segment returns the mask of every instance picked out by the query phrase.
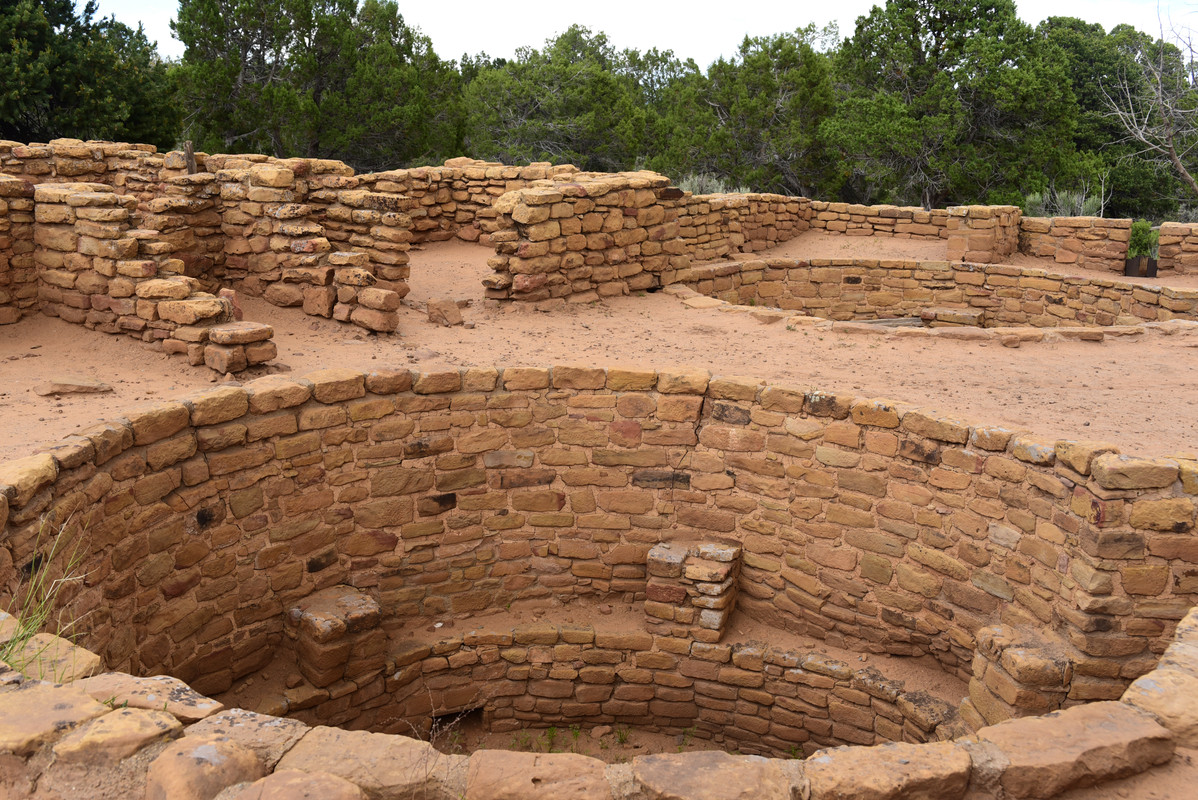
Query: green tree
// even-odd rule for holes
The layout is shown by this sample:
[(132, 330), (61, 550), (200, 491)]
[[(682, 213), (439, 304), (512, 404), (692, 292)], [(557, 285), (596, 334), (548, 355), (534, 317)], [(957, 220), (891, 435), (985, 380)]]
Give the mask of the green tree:
[(464, 102), (467, 112), (465, 145), (471, 155), (514, 163), (542, 160), (574, 163), (588, 170), (617, 171), (633, 166), (641, 151), (648, 117), (638, 87), (629, 67), (601, 33), (593, 33), (584, 27), (574, 26), (539, 50), (519, 48), (514, 59), (500, 65), (482, 68), (465, 89)]
[(795, 33), (744, 39), (735, 57), (717, 60), (704, 76), (693, 67), (671, 83), (656, 141), (660, 149), (653, 163), (673, 174), (696, 172), (713, 174), (732, 185), (764, 191), (809, 195), (834, 190), (835, 174), (818, 131), (821, 123), (833, 112), (834, 100), (828, 57), (815, 51), (808, 40), (815, 30), (813, 26)]
[(883, 200), (931, 207), (956, 202), (1008, 202), (1021, 198), (1024, 186), (1068, 155), (1060, 145), (1071, 142), (1075, 106), (1059, 51), (1035, 41), (1030, 28), (1017, 19), (1013, 0), (892, 0), (858, 20), (854, 35), (843, 43), (835, 59), (840, 101), (836, 114), (822, 128), (827, 140), (839, 151), (844, 162), (847, 198), (873, 202)]
[(140, 28), (135, 31), (112, 19), (95, 20), (96, 3), (88, 1), (78, 15), (71, 0), (0, 0), (0, 74), (6, 77), (0, 85), (0, 136), (24, 141), (45, 140), (58, 137), (96, 138), (141, 141), (163, 146), (174, 144), (179, 122), (171, 106), (168, 70)]
[(190, 135), (205, 149), (232, 152), (263, 152), (276, 155), (339, 158), (362, 170), (398, 167), (456, 149), (458, 76), (452, 64), (439, 60), (428, 38), (406, 25), (393, 0), (236, 0), (181, 0), (179, 15), (173, 27), (186, 49), (179, 70), (180, 98), (188, 110), (187, 125)]
[(1061, 174), (1047, 175), (1047, 190), (1068, 190), (1103, 199), (1104, 216), (1162, 218), (1175, 210), (1179, 184), (1169, 170), (1140, 155), (1140, 148), (1123, 141), (1126, 132), (1110, 113), (1105, 92), (1137, 68), (1130, 47), (1146, 38), (1128, 26), (1119, 26), (1109, 34), (1099, 25), (1068, 17), (1050, 17), (1036, 27), (1036, 36), (1061, 51), (1069, 82), (1078, 105), (1073, 138), (1076, 158), (1063, 162)]

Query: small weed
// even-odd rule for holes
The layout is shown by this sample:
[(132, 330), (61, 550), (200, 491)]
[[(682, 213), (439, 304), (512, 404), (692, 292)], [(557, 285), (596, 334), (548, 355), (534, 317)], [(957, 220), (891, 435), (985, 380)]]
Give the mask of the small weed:
[(602, 750), (608, 750), (610, 747), (608, 740), (602, 737), (599, 741), (599, 748)]
[(570, 731), (572, 739), (571, 751), (577, 753), (578, 751), (578, 744), (581, 734), (581, 726), (577, 724), (570, 725)]
[(511, 742), (511, 750), (528, 751), (532, 750), (532, 737), (526, 730), (522, 730), (513, 735)]
[(551, 753), (556, 752), (555, 747), (558, 734), (558, 729), (554, 726), (550, 726), (546, 731), (545, 735), (546, 745), (546, 752)]
[(697, 729), (693, 726), (683, 730), (680, 743), (677, 749), (679, 753), (683, 752), (693, 739)]
[(791, 331), (797, 330), (793, 324), (787, 324), (786, 326), (786, 330)]
[(622, 745), (626, 745), (629, 739), (630, 731), (627, 727), (621, 727), (616, 729), (615, 733), (618, 743)]
[(787, 750), (788, 755), (790, 759), (801, 759), (800, 751), (797, 744), (792, 744)]
[(747, 302), (747, 305), (752, 306), (756, 306), (757, 304), (756, 298), (755, 298), (750, 297)]
[[(78, 633), (74, 629), (81, 618), (69, 618), (65, 609), (59, 608), (60, 595), (67, 586), (81, 583), (84, 576), (77, 572), (84, 558), (81, 540), (83, 531), (79, 528), (75, 532), (80, 538), (67, 542), (70, 517), (59, 525), (42, 518), (34, 545), (35, 556), (21, 572), (23, 579), (7, 609), (16, 619), (16, 627), (8, 640), (0, 644), (0, 660), (20, 672), (36, 665), (46, 652), (47, 646), (33, 653), (26, 652), (30, 640), (44, 629), (57, 636), (68, 640)], [(56, 676), (39, 674), (30, 676), (48, 679)], [(44, 539), (49, 539), (49, 546), (43, 550)]]

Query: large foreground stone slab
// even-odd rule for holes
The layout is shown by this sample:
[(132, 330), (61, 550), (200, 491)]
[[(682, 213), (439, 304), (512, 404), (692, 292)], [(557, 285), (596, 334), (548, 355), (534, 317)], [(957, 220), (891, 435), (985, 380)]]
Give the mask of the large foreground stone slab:
[(612, 796), (603, 762), (590, 757), (566, 753), (544, 754), (488, 750), (475, 752), (469, 759), (465, 800), (610, 800)]
[(650, 800), (791, 800), (792, 784), (799, 785), (803, 780), (798, 762), (785, 762), (750, 756), (735, 756), (722, 752), (709, 751), (677, 754), (652, 755), (634, 758), (632, 765), (633, 778)]
[(443, 755), (427, 743), (401, 736), (346, 730), (321, 726), (310, 730), (278, 763), (277, 768), (329, 773), (358, 785), (371, 800), (460, 800), (465, 788), (465, 757)]
[(1069, 788), (1084, 787), (1138, 773), (1172, 758), (1174, 744), (1170, 733), (1146, 712), (1121, 702), (1107, 701), (1083, 705), (1039, 717), (1030, 717), (1006, 721), (979, 731), (975, 741), (997, 748), (995, 766), (1002, 771), (998, 781), (1008, 798), (1049, 798)]
[(971, 774), (971, 759), (964, 749), (950, 742), (923, 744), (889, 744), (870, 747), (843, 747), (821, 751), (807, 759), (804, 765), (804, 772), (810, 784), (811, 800), (942, 800), (953, 800), (964, 796)]
[(29, 681), (21, 685), (0, 691), (0, 754), (11, 753), (20, 756), (29, 756), (43, 745), (63, 735), (82, 723), (108, 713), (110, 709), (76, 688), (33, 681)]
[(1198, 676), (1188, 671), (1161, 667), (1135, 680), (1123, 695), (1123, 701), (1151, 713), (1167, 728), (1172, 732), (1178, 745), (1186, 747), (1198, 747)]

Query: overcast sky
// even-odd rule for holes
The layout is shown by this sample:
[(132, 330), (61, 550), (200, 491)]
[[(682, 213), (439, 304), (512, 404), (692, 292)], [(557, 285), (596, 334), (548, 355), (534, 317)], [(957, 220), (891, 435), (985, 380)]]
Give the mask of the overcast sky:
[[(881, 0), (792, 0), (780, 2), (705, 2), (646, 2), (642, 0), (608, 0), (581, 3), (539, 0), (510, 2), (461, 0), (441, 2), (427, 0), (417, 3), (398, 3), (407, 23), (419, 28), (432, 39), (437, 54), (449, 60), (484, 51), (492, 57), (511, 57), (518, 46), (538, 46), (575, 23), (606, 33), (615, 48), (672, 50), (679, 58), (693, 58), (703, 68), (721, 56), (731, 56), (745, 35), (761, 35), (790, 31), (812, 22), (820, 26), (837, 21), (842, 36), (851, 35), (857, 18)], [(1198, 28), (1198, 0), (1016, 0), (1020, 17), (1033, 25), (1050, 16), (1072, 16), (1101, 24), (1108, 30), (1123, 22), (1150, 33), (1159, 33), (1158, 17), (1175, 25)], [(140, 23), (164, 56), (181, 56), (183, 46), (171, 37), (169, 26), (178, 6), (169, 0), (98, 0), (99, 16), (112, 16), (134, 28)]]

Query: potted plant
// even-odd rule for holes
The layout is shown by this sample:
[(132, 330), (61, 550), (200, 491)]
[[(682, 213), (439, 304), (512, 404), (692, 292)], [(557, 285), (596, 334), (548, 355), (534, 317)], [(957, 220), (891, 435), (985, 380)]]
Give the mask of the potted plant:
[(1143, 275), (1151, 277), (1156, 275), (1159, 238), (1159, 232), (1153, 230), (1150, 222), (1141, 219), (1132, 223), (1129, 238), (1127, 256), (1125, 263), (1124, 274), (1128, 276), (1136, 276)]

